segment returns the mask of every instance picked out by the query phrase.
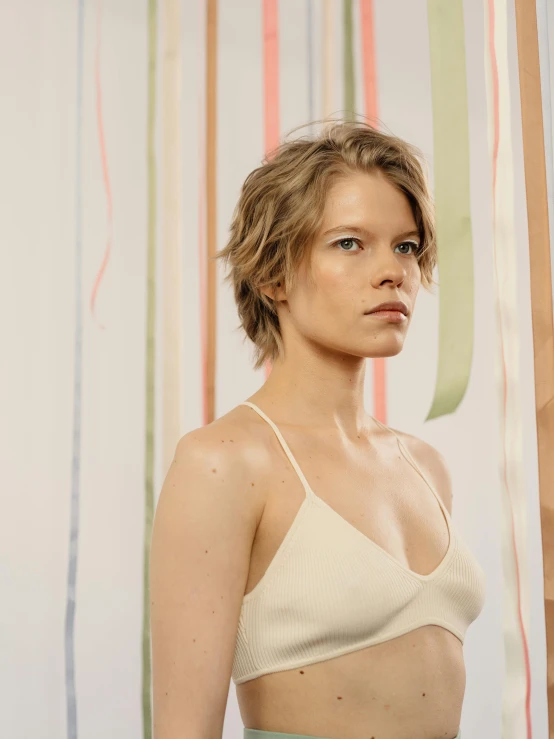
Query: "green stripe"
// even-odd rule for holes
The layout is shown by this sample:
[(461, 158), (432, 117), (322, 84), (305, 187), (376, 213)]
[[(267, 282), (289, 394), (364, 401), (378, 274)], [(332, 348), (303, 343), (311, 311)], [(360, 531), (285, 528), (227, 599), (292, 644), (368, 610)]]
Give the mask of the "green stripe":
[(434, 140), (434, 186), (435, 194), (439, 281), (439, 353), (437, 378), (433, 402), (427, 420), (454, 412), (464, 396), (468, 385), (473, 352), (474, 298), (474, 286), (470, 198), (468, 113), (466, 79), (463, 4), (462, 0), (428, 0)]
[(343, 11), (344, 45), (343, 43), (344, 62), (343, 66), (344, 72), (344, 119), (355, 119), (355, 89), (354, 66), (353, 33), (353, 13), (352, 0), (343, 0)]
[(148, 80), (147, 123), (147, 202), (148, 213), (147, 256), (146, 361), (145, 478), (145, 513), (143, 577), (143, 619), (142, 642), (142, 701), (143, 735), (144, 739), (152, 739), (151, 673), (149, 573), (150, 550), (154, 510), (154, 438), (155, 410), (154, 406), (155, 360), (156, 248), (156, 162), (155, 139), (156, 89), (157, 33), (157, 0), (148, 0)]

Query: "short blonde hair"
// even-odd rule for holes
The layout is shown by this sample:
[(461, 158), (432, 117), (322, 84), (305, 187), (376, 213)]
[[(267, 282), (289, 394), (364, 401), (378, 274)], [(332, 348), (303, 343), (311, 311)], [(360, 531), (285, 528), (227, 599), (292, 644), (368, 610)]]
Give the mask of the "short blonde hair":
[(380, 131), (364, 121), (332, 121), (318, 134), (284, 142), (246, 177), (234, 212), (227, 244), (215, 257), (224, 259), (231, 268), (224, 281), (232, 281), (241, 326), (255, 346), (255, 369), (260, 368), (268, 359), (273, 361), (284, 349), (275, 303), (260, 290), (284, 284), (285, 293), (289, 293), (294, 285), (297, 268), (309, 251), (315, 235), (320, 227), (327, 193), (331, 185), (339, 177), (356, 171), (369, 172), (378, 170), (408, 198), (420, 234), (421, 248), (417, 253), (422, 285), (428, 289), (434, 282), (432, 274), (437, 261), (434, 210), (426, 175), (425, 161), (419, 149), (397, 137)]

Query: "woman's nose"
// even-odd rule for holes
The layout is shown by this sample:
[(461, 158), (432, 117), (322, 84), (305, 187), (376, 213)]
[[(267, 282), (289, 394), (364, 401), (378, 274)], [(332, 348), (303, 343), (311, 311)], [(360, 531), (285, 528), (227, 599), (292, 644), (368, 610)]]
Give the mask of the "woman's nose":
[(384, 250), (375, 256), (371, 261), (371, 278), (372, 282), (376, 287), (388, 282), (397, 285), (401, 284), (406, 277), (407, 272), (405, 267), (397, 256), (389, 248), (388, 253)]

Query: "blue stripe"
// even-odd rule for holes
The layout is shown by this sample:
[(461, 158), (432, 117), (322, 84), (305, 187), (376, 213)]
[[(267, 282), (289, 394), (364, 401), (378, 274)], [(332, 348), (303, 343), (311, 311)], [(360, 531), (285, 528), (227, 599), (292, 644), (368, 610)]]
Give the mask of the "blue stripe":
[(75, 218), (76, 227), (75, 256), (75, 331), (74, 354), (73, 404), (72, 453), (69, 548), (65, 626), (65, 671), (66, 689), (67, 735), (68, 739), (77, 739), (77, 718), (74, 651), (74, 629), (76, 606), (76, 590), (79, 530), (81, 424), (82, 364), (82, 197), (83, 83), (84, 31), (84, 0), (78, 0), (77, 25), (76, 126)]

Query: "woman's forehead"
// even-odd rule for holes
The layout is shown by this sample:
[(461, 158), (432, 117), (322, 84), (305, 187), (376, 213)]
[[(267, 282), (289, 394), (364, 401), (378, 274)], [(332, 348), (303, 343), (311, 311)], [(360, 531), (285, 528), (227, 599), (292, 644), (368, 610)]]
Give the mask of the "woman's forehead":
[(368, 231), (380, 231), (384, 228), (401, 231), (414, 229), (415, 223), (411, 205), (407, 197), (401, 190), (379, 173), (352, 173), (337, 180), (328, 190), (323, 211), (320, 234), (333, 230), (340, 230), (343, 225)]

